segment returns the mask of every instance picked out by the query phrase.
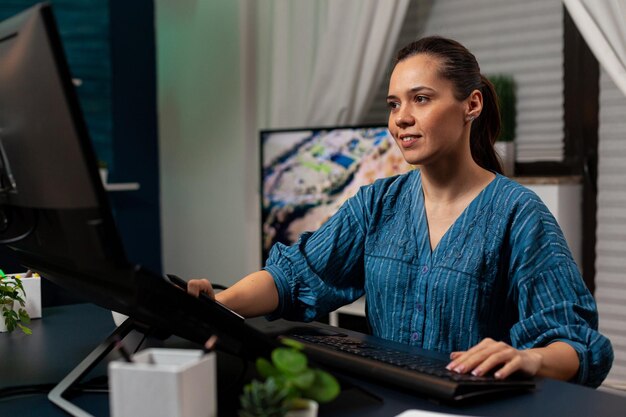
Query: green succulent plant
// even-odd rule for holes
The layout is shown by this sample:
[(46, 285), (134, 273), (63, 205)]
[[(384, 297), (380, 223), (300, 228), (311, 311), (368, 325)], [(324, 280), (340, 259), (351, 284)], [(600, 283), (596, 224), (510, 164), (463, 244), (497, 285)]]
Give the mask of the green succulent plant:
[[(20, 279), (8, 279), (4, 278), (0, 280), (0, 313), (5, 321), (7, 331), (11, 332), (18, 328), (25, 334), (32, 334), (32, 330), (25, 325), (30, 323), (30, 318), (25, 308), (25, 294), (23, 285)], [(18, 303), (20, 307), (16, 311), (14, 307), (14, 303)]]
[(283, 417), (288, 410), (302, 408), (305, 399), (310, 399), (322, 403), (330, 402), (340, 394), (340, 386), (337, 380), (328, 372), (315, 368), (310, 368), (307, 357), (302, 351), (303, 346), (299, 342), (289, 339), (281, 340), (287, 346), (275, 348), (271, 354), (271, 361), (265, 358), (258, 358), (256, 362), (256, 369), (260, 376), (265, 379), (263, 383), (255, 379), (244, 387), (244, 391), (240, 398), (241, 409), (239, 417), (259, 417), (272, 416)]
[(268, 378), (265, 382), (261, 382), (254, 380), (249, 384), (244, 387), (243, 393), (240, 398), (241, 409), (239, 415), (241, 417), (283, 417), (289, 409), (285, 401), (288, 395), (288, 390), (284, 387), (280, 387), (273, 378)]

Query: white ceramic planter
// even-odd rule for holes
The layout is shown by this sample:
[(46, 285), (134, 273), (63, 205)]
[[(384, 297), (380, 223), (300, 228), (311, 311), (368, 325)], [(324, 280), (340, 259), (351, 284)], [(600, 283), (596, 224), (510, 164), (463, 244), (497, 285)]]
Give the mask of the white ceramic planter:
[(308, 407), (304, 409), (292, 410), (288, 411), (285, 415), (285, 417), (317, 417), (318, 415), (319, 404), (315, 401), (311, 400), (306, 400)]
[(496, 141), (494, 147), (502, 161), (503, 168), (505, 176), (511, 177), (514, 175), (515, 157), (515, 142), (506, 142)]
[(118, 360), (110, 362), (108, 369), (110, 395), (109, 400), (112, 417), (217, 417), (217, 407), (216, 354), (212, 353), (205, 354), (199, 350), (149, 348), (133, 356), (133, 363)]

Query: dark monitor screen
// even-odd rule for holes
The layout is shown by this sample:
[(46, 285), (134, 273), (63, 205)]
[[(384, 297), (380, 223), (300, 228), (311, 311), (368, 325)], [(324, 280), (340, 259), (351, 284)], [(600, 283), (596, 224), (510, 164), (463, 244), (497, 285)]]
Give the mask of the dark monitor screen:
[[(54, 21), (49, 7), (37, 7), (3, 22), (0, 27), (0, 240), (16, 251), (22, 263), (33, 268), (78, 271), (86, 275), (115, 266), (123, 269), (127, 263), (109, 211), (104, 190), (98, 179), (96, 160), (63, 55), (60, 40), (55, 31)], [(119, 282), (112, 286), (112, 291), (123, 291)], [(122, 307), (114, 300), (108, 302), (113, 307)], [(55, 274), (50, 273), (50, 279), (55, 281)]]
[(386, 126), (353, 126), (347, 127), (290, 129), (261, 131), (261, 135), (262, 247), (263, 259), (266, 259), (272, 245), (277, 242), (293, 244), (303, 232), (317, 230), (349, 198), (354, 195), (361, 186), (373, 183), (376, 179), (404, 173), (412, 169), (405, 161), (401, 153), (393, 141)]
[[(23, 266), (37, 272), (43, 277), (92, 302), (127, 315), (139, 322), (202, 343), (212, 334), (218, 334), (229, 350), (257, 356), (271, 347), (240, 318), (219, 304), (191, 297), (167, 278), (127, 261), (98, 172), (96, 158), (79, 105), (50, 5), (39, 4), (14, 17), (0, 23), (0, 242), (10, 248)], [(256, 337), (258, 343), (246, 343)]]

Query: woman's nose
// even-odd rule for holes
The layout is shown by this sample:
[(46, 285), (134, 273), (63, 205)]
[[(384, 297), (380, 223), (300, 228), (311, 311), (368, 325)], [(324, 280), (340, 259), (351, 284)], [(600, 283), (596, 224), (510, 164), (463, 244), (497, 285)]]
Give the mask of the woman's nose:
[(401, 109), (397, 114), (395, 122), (398, 127), (402, 127), (409, 126), (413, 125), (415, 123), (415, 119), (411, 113), (405, 109)]

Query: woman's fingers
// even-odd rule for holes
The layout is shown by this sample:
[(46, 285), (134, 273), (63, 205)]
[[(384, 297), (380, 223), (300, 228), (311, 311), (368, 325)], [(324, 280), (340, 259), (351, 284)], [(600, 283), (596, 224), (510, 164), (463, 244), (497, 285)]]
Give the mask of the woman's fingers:
[(520, 370), (523, 364), (522, 361), (521, 356), (518, 355), (508, 362), (497, 371), (494, 374), (495, 378), (500, 379), (504, 379), (506, 378), (515, 372)]
[(453, 352), (450, 354), (450, 358), (452, 361), (456, 359), (461, 356), (461, 355), (465, 353), (465, 351), (455, 351), (457, 352)]
[(458, 352), (459, 354), (448, 364), (446, 368), (459, 373), (465, 373), (471, 371), (477, 363), (482, 362), (490, 353), (498, 342), (496, 342), (492, 339), (486, 338), (476, 345), (464, 352)]
[(446, 368), (459, 373), (466, 373), (470, 372), (474, 375), (481, 376), (493, 370), (497, 369), (494, 375), (497, 379), (502, 379), (506, 378), (515, 372), (520, 371), (530, 375), (535, 375), (538, 371), (541, 365), (541, 357), (538, 353), (527, 350), (518, 350), (503, 342), (497, 342), (491, 339), (485, 339), (478, 344), (465, 352), (453, 352), (451, 355), (452, 362)]
[(215, 294), (212, 286), (210, 282), (206, 279), (193, 279), (188, 282), (187, 287), (187, 292), (195, 297), (199, 297), (200, 293), (203, 293), (213, 299), (215, 298)]
[(482, 361), (472, 368), (471, 372), (473, 375), (480, 376), (484, 375), (495, 368), (505, 364), (512, 364), (512, 366), (516, 366), (515, 370), (519, 369), (519, 352), (511, 347), (496, 350)]

